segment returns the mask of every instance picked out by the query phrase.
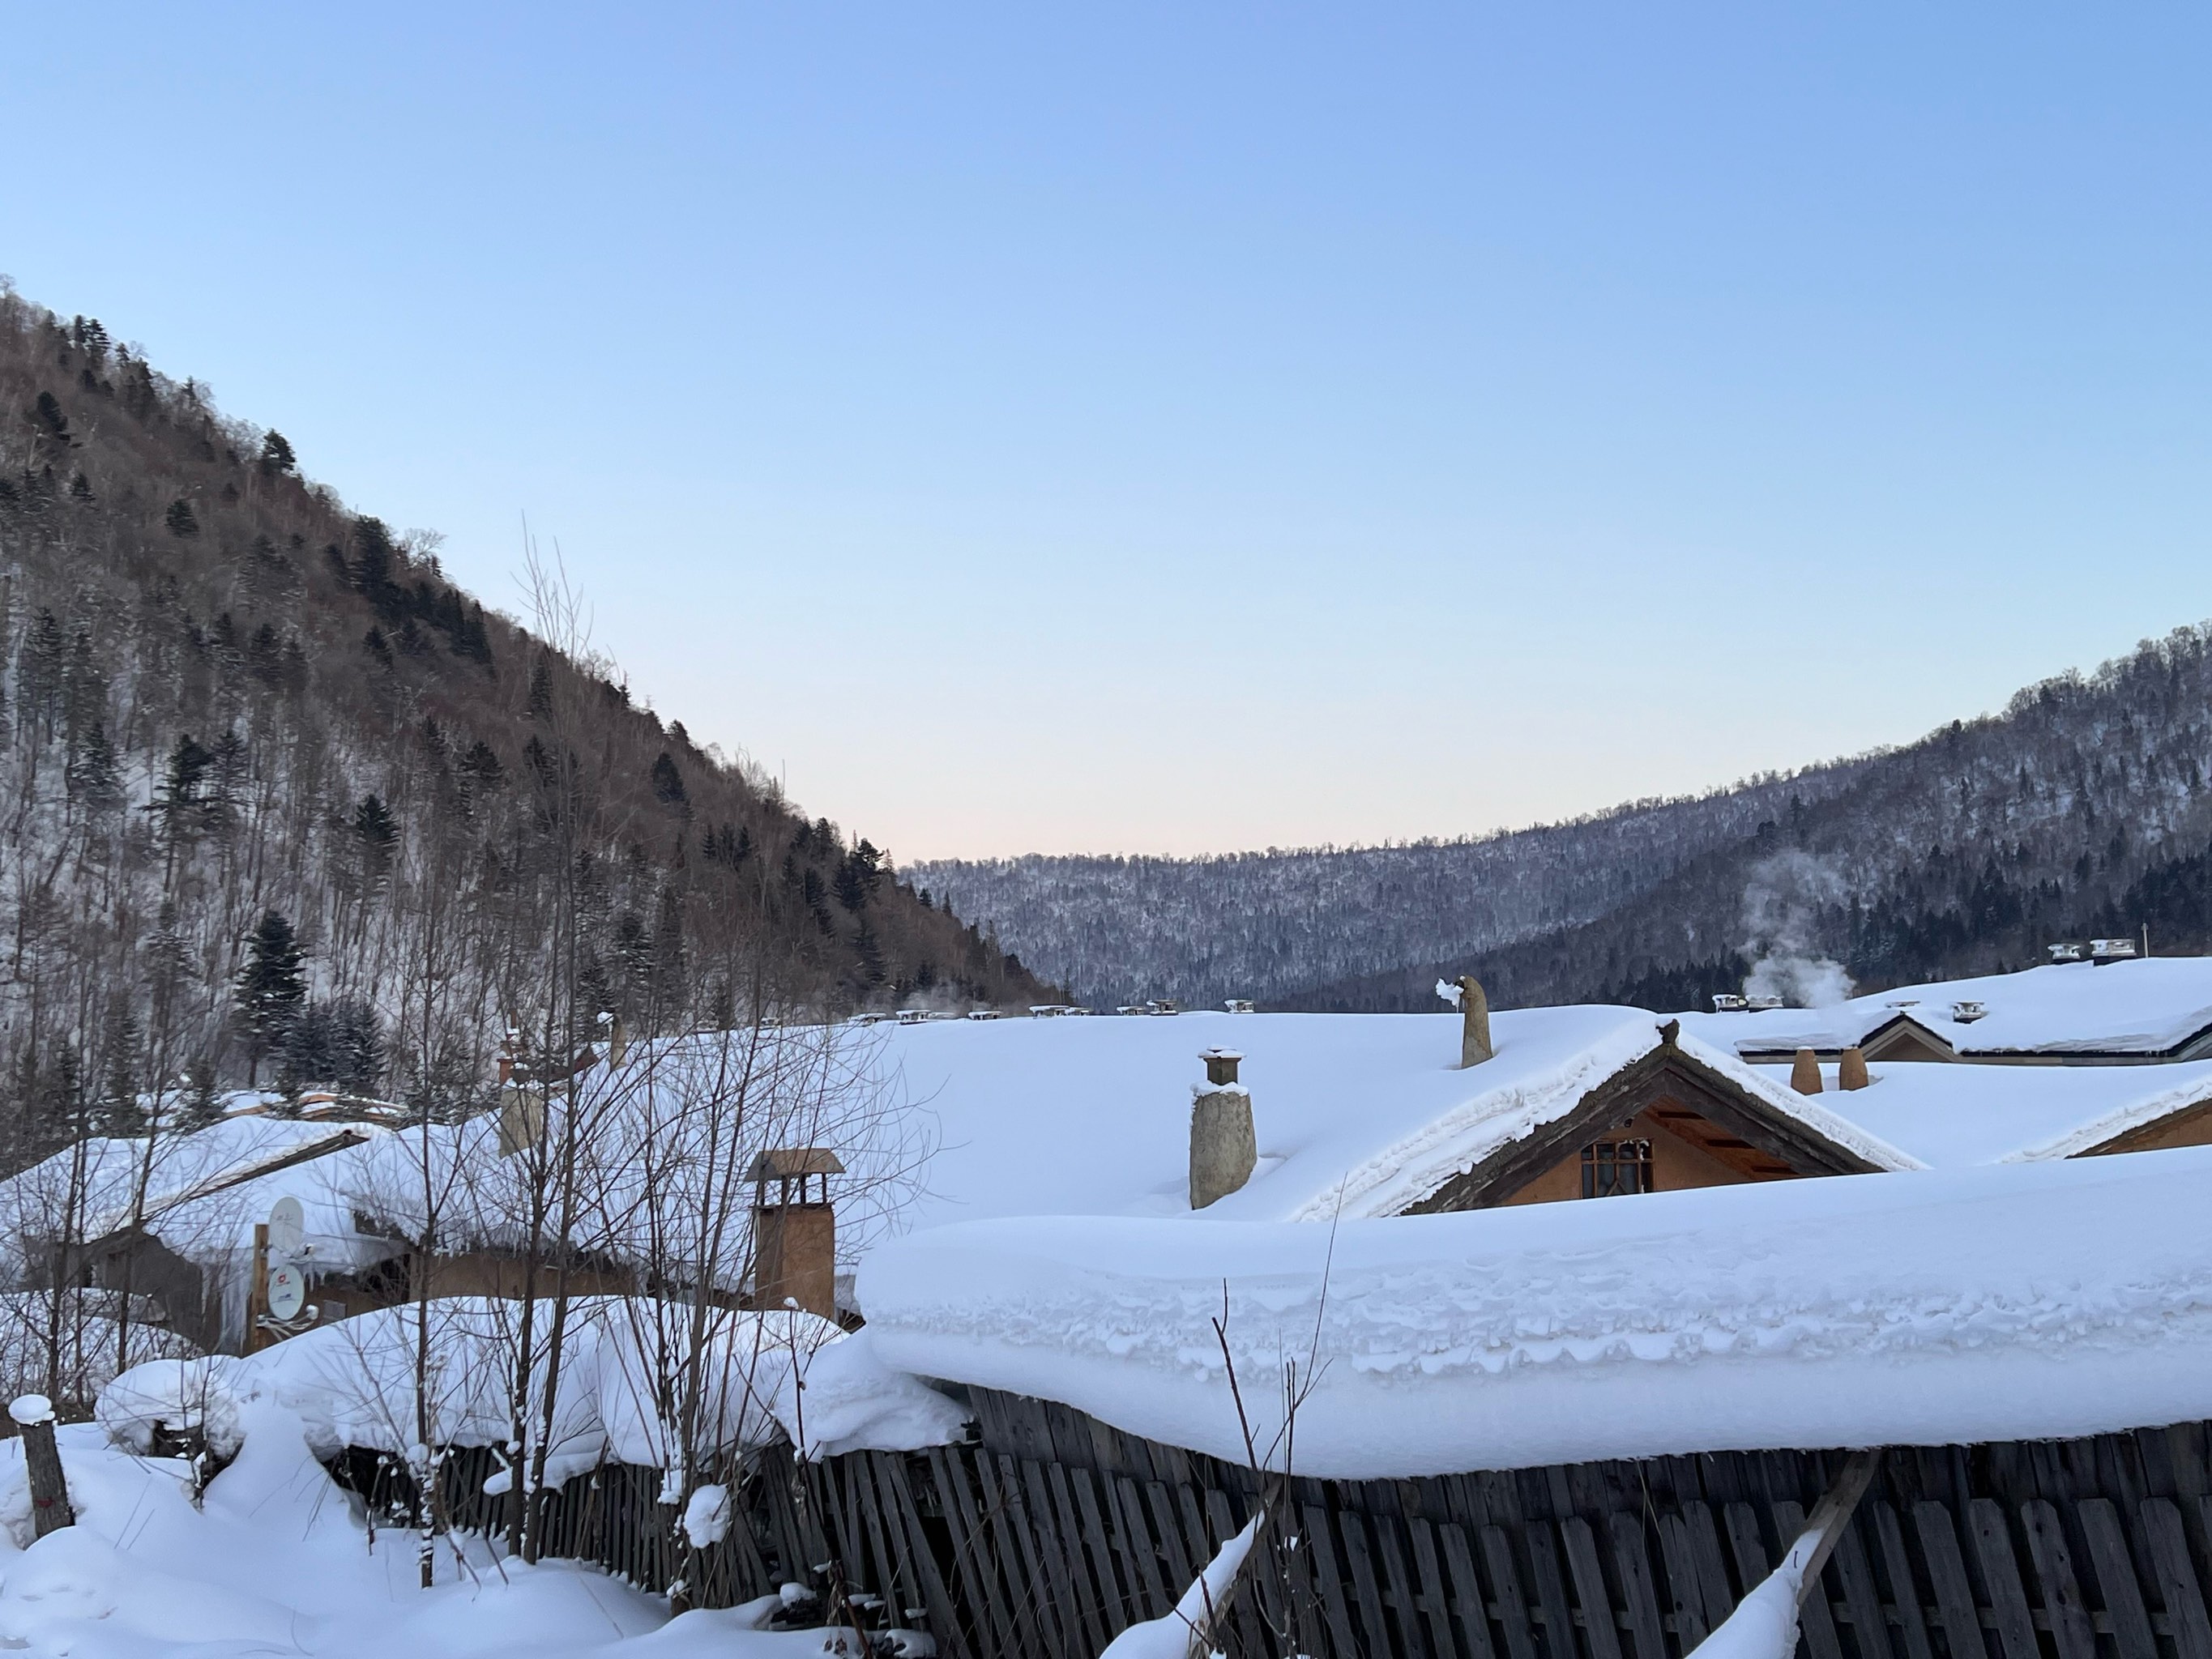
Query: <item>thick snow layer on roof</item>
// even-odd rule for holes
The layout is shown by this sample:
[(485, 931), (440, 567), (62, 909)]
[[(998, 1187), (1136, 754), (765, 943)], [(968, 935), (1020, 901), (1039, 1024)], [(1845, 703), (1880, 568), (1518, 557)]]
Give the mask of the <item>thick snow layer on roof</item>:
[[(2157, 957), (2109, 963), (2050, 964), (2016, 973), (1903, 987), (1862, 996), (1828, 1009), (1684, 1015), (1684, 1030), (1736, 1049), (1831, 1048), (1856, 1042), (1901, 1012), (1966, 1054), (2154, 1054), (2173, 1048), (2212, 1024), (2212, 957)], [(1979, 1002), (1986, 1016), (1966, 1023), (1951, 1018), (1955, 1003)]]
[(1242, 1462), (1238, 1414), (1212, 1321), (1224, 1316), (1244, 1404), (1278, 1462), (1286, 1363), (1310, 1390), (1296, 1418), (1296, 1468), (1308, 1474), (1367, 1479), (1717, 1449), (1956, 1443), (2087, 1434), (2212, 1416), (2212, 1235), (2196, 1223), (2212, 1148), (2112, 1158), (1770, 1183), (1321, 1226), (1106, 1218), (1009, 1219), (938, 1229), (879, 1247), (862, 1266), (859, 1294), (882, 1358), (915, 1373), (1060, 1400), (1133, 1432)]
[(1590, 1086), (1658, 1044), (1657, 1022), (1643, 1010), (1577, 1006), (1494, 1015), (1495, 1058), (1475, 1068), (1459, 1070), (1460, 1017), (1265, 1014), (939, 1023), (886, 1029), (881, 1063), (898, 1069), (908, 1094), (937, 1120), (939, 1148), (908, 1216), (916, 1225), (1015, 1214), (1187, 1214), (1191, 1085), (1205, 1078), (1200, 1051), (1226, 1045), (1243, 1054), (1238, 1081), (1250, 1091), (1260, 1161), (1252, 1181), (1203, 1212), (1212, 1218), (1277, 1218), (1334, 1212), (1340, 1188), (1346, 1214), (1381, 1213), (1417, 1200), (1498, 1145), (1573, 1104)]
[(1927, 1164), (1941, 1169), (1998, 1161), (2071, 1156), (2212, 1099), (2212, 1062), (2200, 1061), (2153, 1066), (1960, 1066), (1913, 1062), (1876, 1063), (1869, 1066), (1870, 1087), (1838, 1094), (1835, 1065), (1822, 1067), (1826, 1091), (1818, 1100)]
[(0, 1241), (15, 1255), (63, 1226), (79, 1238), (95, 1239), (137, 1222), (174, 1252), (204, 1266), (222, 1267), (243, 1259), (251, 1249), (253, 1224), (265, 1220), (275, 1200), (287, 1194), (301, 1200), (316, 1260), (343, 1269), (379, 1260), (387, 1247), (362, 1238), (353, 1224), (343, 1151), (288, 1164), (286, 1161), (313, 1149), (377, 1139), (384, 1132), (361, 1125), (245, 1116), (228, 1118), (192, 1133), (165, 1133), (151, 1139), (94, 1139), (58, 1153), (0, 1183)]
[[(1605, 1006), (1507, 1011), (1492, 1015), (1493, 1059), (1461, 1070), (1459, 1016), (1255, 1014), (928, 1024), (896, 1029), (884, 1054), (938, 1121), (940, 1146), (910, 1216), (917, 1225), (1015, 1214), (1188, 1214), (1189, 1085), (1202, 1076), (1199, 1051), (1225, 1043), (1243, 1054), (1239, 1081), (1250, 1091), (1260, 1161), (1251, 1182), (1200, 1213), (1210, 1219), (1310, 1219), (1397, 1213), (1507, 1144), (1571, 1109), (1593, 1088), (1661, 1044), (1660, 1020), (1644, 1011)], [(1697, 1058), (1886, 1168), (1913, 1162), (1726, 1050), (1696, 1048)]]
[[(702, 1401), (696, 1426), (686, 1437), (657, 1404), (668, 1359), (689, 1355), (690, 1308), (643, 1298), (592, 1297), (572, 1302), (562, 1352), (558, 1404), (548, 1446), (547, 1479), (556, 1484), (608, 1460), (665, 1468), (691, 1454), (743, 1450), (781, 1437), (819, 1456), (858, 1449), (909, 1449), (958, 1437), (963, 1414), (947, 1400), (877, 1361), (872, 1341), (805, 1312), (710, 1310), (698, 1373)], [(250, 1356), (155, 1361), (124, 1372), (100, 1394), (97, 1416), (117, 1443), (145, 1450), (155, 1425), (204, 1425), (218, 1450), (231, 1450), (258, 1401), (272, 1401), (296, 1418), (319, 1456), (359, 1446), (406, 1458), (418, 1442), (417, 1312), (410, 1304), (315, 1328)], [(425, 1312), (434, 1367), (419, 1394), (433, 1445), (486, 1446), (507, 1443), (521, 1304), (475, 1297), (434, 1300)], [(532, 1401), (543, 1395), (549, 1354), (532, 1365)], [(803, 1413), (794, 1381), (804, 1378)]]

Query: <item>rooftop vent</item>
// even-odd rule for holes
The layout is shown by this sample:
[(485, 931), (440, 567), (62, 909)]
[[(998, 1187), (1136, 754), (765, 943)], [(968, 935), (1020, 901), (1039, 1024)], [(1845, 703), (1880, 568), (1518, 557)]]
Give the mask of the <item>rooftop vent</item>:
[(2135, 958), (2139, 954), (2136, 941), (2130, 938), (2106, 938), (2091, 940), (2090, 954), (2093, 963), (2100, 965), (2116, 961)]
[(1740, 1012), (1747, 1011), (1750, 1006), (1747, 999), (1741, 994), (1716, 994), (1711, 997), (1713, 1010), (1716, 1013)]
[(1778, 995), (1747, 997), (1744, 1000), (1748, 1012), (1766, 1012), (1782, 1008), (1784, 1005), (1784, 999)]
[(1224, 1010), (1232, 1014), (1248, 1014), (1255, 1012), (1255, 1002), (1249, 999), (1231, 998), (1224, 1002)]
[(2084, 959), (2084, 947), (2080, 942), (2063, 941), (2050, 944), (2047, 948), (2051, 960), (2054, 963), (2079, 962)]
[(1950, 1017), (1954, 1022), (1963, 1024), (1974, 1023), (1986, 1017), (1989, 1012), (1984, 1003), (1978, 1000), (1960, 1000), (1952, 1003)]
[(1178, 1002), (1170, 999), (1157, 999), (1147, 1001), (1146, 1011), (1150, 1014), (1157, 1016), (1177, 1016), (1181, 1012)]

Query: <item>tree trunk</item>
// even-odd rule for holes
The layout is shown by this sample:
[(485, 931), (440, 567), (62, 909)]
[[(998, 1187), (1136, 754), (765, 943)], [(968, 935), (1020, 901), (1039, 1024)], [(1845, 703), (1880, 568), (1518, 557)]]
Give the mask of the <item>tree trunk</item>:
[(34, 1535), (38, 1538), (73, 1524), (74, 1518), (68, 1498), (64, 1468), (59, 1456), (51, 1408), (42, 1398), (33, 1395), (17, 1401), (10, 1409), (18, 1423), (24, 1444), (25, 1460), (32, 1501)]

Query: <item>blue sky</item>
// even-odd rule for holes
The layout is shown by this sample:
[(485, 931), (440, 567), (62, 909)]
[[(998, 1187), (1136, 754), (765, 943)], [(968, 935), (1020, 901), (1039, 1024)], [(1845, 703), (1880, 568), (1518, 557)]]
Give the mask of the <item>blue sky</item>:
[(1195, 851), (1480, 831), (1896, 741), (2210, 613), (2212, 15), (2180, 9), (1112, 5), (1107, 7), (46, 7), (12, 14), (6, 107), (16, 162), (0, 205), (0, 270), (58, 311), (95, 314), (240, 416), (283, 428), (309, 471), (393, 524), (445, 531), (448, 569), (513, 610), (525, 514), (594, 605), (597, 639), (658, 709), (782, 773), (798, 801), (910, 857), (1041, 850)]

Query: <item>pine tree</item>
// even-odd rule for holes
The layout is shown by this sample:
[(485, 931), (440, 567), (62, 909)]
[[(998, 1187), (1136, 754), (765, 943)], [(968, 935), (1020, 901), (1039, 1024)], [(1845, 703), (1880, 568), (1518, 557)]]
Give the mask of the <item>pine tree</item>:
[(353, 817), (349, 830), (358, 848), (364, 891), (380, 891), (390, 874), (399, 837), (398, 823), (380, 797), (373, 793), (362, 799)]
[(373, 1005), (356, 997), (337, 998), (330, 1006), (328, 1019), (328, 1057), (331, 1079), (342, 1091), (359, 1095), (373, 1094), (384, 1076), (386, 1066), (385, 1041), (380, 1017)]
[(261, 1058), (281, 1042), (299, 1018), (307, 996), (302, 959), (291, 923), (275, 909), (266, 911), (247, 941), (247, 961), (239, 977), (234, 1005), (249, 1044), (249, 1085), (254, 1081)]
[(173, 501), (165, 513), (165, 524), (171, 536), (181, 538), (194, 537), (199, 533), (200, 526), (190, 501), (180, 497)]
[(259, 462), (260, 470), (265, 475), (290, 473), (296, 469), (296, 459), (293, 448), (281, 433), (272, 429), (264, 435)]
[(74, 442), (70, 434), (68, 419), (58, 401), (51, 391), (40, 391), (30, 413), (33, 430), (40, 441), (64, 447), (73, 447)]
[(185, 1102), (173, 1126), (179, 1133), (193, 1133), (222, 1121), (227, 1115), (224, 1100), (216, 1087), (215, 1063), (211, 1058), (203, 1058), (180, 1080), (185, 1089)]
[(865, 872), (855, 854), (849, 854), (840, 861), (833, 878), (833, 891), (840, 905), (849, 912), (858, 912), (866, 902), (868, 896)]
[(118, 757), (101, 721), (95, 720), (65, 767), (65, 786), (70, 795), (94, 812), (110, 811), (121, 804), (123, 795)]
[(652, 983), (655, 1026), (662, 1031), (681, 1030), (689, 990), (687, 955), (680, 902), (675, 889), (666, 886), (659, 895), (653, 944)]
[(533, 665), (528, 690), (526, 705), (528, 714), (534, 719), (550, 720), (553, 709), (553, 694), (550, 666), (549, 656), (541, 650)]
[(654, 798), (664, 805), (681, 808), (688, 805), (688, 797), (682, 775), (670, 752), (664, 750), (659, 754), (651, 769), (651, 782)]
[(100, 1133), (112, 1137), (128, 1137), (145, 1133), (147, 1115), (141, 1103), (141, 1076), (143, 1034), (127, 996), (118, 995), (112, 1000), (103, 1035), (100, 1116)]

